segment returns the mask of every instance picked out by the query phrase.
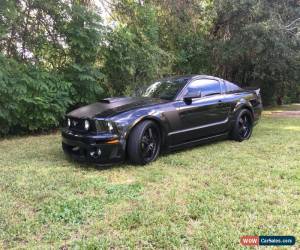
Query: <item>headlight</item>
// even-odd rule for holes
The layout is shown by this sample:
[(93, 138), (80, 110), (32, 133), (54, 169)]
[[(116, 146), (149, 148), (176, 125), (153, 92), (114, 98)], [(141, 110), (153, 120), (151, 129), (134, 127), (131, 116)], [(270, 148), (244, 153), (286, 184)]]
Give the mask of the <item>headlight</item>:
[(90, 124), (88, 120), (85, 120), (84, 123), (84, 128), (85, 130), (89, 130), (90, 126)]
[(71, 125), (71, 121), (69, 117), (67, 120), (67, 126), (70, 127)]
[(107, 126), (109, 131), (112, 132), (114, 128), (113, 127), (112, 123), (111, 122), (107, 122)]
[(97, 131), (100, 132), (106, 132), (110, 133), (114, 131), (114, 126), (112, 122), (103, 120), (96, 120), (95, 122)]

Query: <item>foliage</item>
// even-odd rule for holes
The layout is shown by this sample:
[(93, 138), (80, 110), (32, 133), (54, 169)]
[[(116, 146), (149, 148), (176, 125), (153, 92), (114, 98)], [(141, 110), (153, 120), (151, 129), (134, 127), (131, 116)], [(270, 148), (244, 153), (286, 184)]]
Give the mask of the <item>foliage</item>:
[(253, 85), (261, 87), (265, 103), (271, 103), (275, 100), (288, 94), (294, 101), (298, 101), (295, 96), (291, 96), (288, 91), (291, 87), (297, 92), (297, 84), (299, 87), (300, 57), (300, 41), (297, 35), (296, 29), (292, 30), (287, 30), (286, 25), (297, 17), (300, 9), (300, 5), (293, 1), (275, 1), (229, 0), (223, 1), (215, 0), (214, 4), (215, 20), (211, 35), (211, 54), (212, 64), (215, 65), (215, 73), (227, 79), (240, 83), (244, 86)]
[(103, 82), (103, 75), (98, 64), (103, 29), (99, 12), (75, 0), (71, 5), (68, 1), (60, 0), (55, 1), (25, 0), (16, 1), (4, 0), (1, 2), (0, 21), (0, 32), (1, 38), (0, 42), (1, 62), (1, 88), (0, 93), (1, 111), (1, 130), (0, 134), (47, 130), (58, 126), (67, 110), (72, 107), (95, 101), (102, 96), (104, 90), (101, 86)]
[(104, 68), (108, 81), (110, 92), (116, 95), (120, 95), (131, 92), (136, 88), (156, 78), (161, 77), (167, 73), (171, 74), (169, 67), (171, 59), (170, 54), (161, 49), (158, 45), (159, 38), (158, 33), (157, 13), (153, 7), (147, 4), (142, 5), (133, 1), (121, 0), (115, 8), (115, 12), (118, 18), (123, 21), (117, 23), (115, 28), (110, 31), (107, 37), (107, 44), (105, 56), (105, 63)]
[(68, 49), (66, 50), (69, 60), (66, 64), (64, 71), (65, 79), (73, 83), (75, 91), (72, 96), (73, 102), (78, 105), (93, 102), (100, 98), (103, 92), (103, 89), (100, 84), (103, 83), (104, 76), (96, 63), (100, 56), (103, 27), (102, 27), (100, 15), (81, 5), (75, 2), (70, 9), (68, 9), (71, 21), (66, 24), (62, 33), (66, 36), (66, 42), (68, 45)]
[(207, 73), (209, 69), (208, 58), (208, 49), (205, 37), (211, 26), (211, 18), (209, 14), (210, 9), (212, 6), (212, 1), (208, 0), (197, 1), (199, 0), (182, 1), (164, 0), (166, 1), (153, 0), (149, 1), (155, 6), (158, 12), (159, 32), (159, 46), (173, 55), (175, 59), (172, 68), (173, 74)]
[(33, 65), (20, 64), (12, 59), (7, 59), (1, 55), (0, 58), (0, 119), (0, 135), (11, 133), (47, 130), (58, 126), (71, 102), (70, 96), (71, 84), (66, 82), (57, 75), (46, 71)]
[(56, 69), (62, 67), (65, 63), (67, 59), (65, 53), (64, 42), (65, 44), (65, 38), (63, 34), (61, 34), (61, 30), (68, 21), (68, 3), (61, 0), (53, 1), (31, 0), (20, 0), (16, 1), (8, 0), (2, 0), (1, 3), (0, 19), (1, 17), (0, 30), (1, 37), (0, 48), (2, 53), (9, 57), (13, 58), (18, 61), (28, 62), (42, 65), (43, 67)]
[[(300, 6), (296, 1), (271, 1), (239, 0), (229, 1), (210, 0), (174, 1), (170, 0), (162, 1), (153, 0), (142, 2), (119, 0), (112, 1), (113, 7), (112, 18), (117, 24), (113, 32), (114, 36), (109, 40), (110, 48), (107, 58), (108, 66), (107, 75), (113, 73), (108, 82), (110, 87), (124, 93), (124, 88), (118, 89), (122, 86), (134, 85), (135, 79), (130, 76), (130, 72), (134, 72), (131, 61), (136, 67), (142, 48), (136, 46), (141, 39), (135, 40), (133, 36), (137, 33), (147, 34), (151, 28), (143, 29), (144, 26), (155, 28), (158, 39), (152, 40), (152, 44), (156, 45), (164, 52), (171, 56), (172, 60), (168, 62), (172, 74), (183, 74), (200, 73), (216, 75), (237, 83), (242, 86), (256, 86), (261, 88), (265, 105), (280, 100), (287, 102), (298, 102), (299, 98), (300, 46), (297, 20)], [(152, 9), (155, 16), (155, 23), (150, 23), (143, 12), (143, 8)], [(161, 76), (152, 71), (154, 78)], [(146, 65), (141, 65), (143, 69), (147, 70)], [(115, 66), (118, 70), (109, 70)], [(140, 14), (145, 18), (137, 18)], [(143, 51), (144, 58), (148, 55)], [(119, 59), (113, 61), (113, 57)], [(150, 62), (149, 58), (145, 59)]]
[[(94, 1), (76, 0), (72, 1), (66, 0), (45, 1), (39, 0), (2, 0), (0, 6), (0, 45), (1, 61), (3, 65), (0, 85), (5, 87), (0, 90), (2, 134), (49, 129), (59, 124), (63, 112), (84, 104), (90, 103), (108, 95), (131, 95), (135, 90), (156, 79), (169, 75), (194, 74), (209, 74), (219, 76), (245, 86), (257, 86), (262, 88), (263, 104), (300, 102), (300, 36), (299, 31), (300, 19), (299, 15), (300, 5), (298, 0), (191, 0), (187, 1), (161, 0), (138, 1), (134, 0), (110, 0), (100, 1), (106, 11), (102, 14)], [(25, 125), (19, 119), (21, 110), (14, 114), (15, 106), (21, 107), (11, 101), (21, 99), (26, 91), (28, 106), (31, 101), (35, 106), (35, 110), (22, 109), (30, 119)], [(29, 92), (39, 88), (56, 89), (39, 93), (43, 101), (39, 101)], [(52, 105), (52, 100), (59, 97), (60, 104), (57, 110)], [(32, 112), (46, 112), (38, 115)]]

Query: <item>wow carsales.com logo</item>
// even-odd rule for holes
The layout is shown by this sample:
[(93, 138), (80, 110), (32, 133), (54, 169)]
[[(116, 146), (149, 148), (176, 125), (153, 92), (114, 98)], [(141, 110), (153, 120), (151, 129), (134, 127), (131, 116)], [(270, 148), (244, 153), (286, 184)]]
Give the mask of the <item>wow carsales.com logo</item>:
[(260, 245), (265, 246), (288, 246), (295, 245), (296, 240), (294, 236), (243, 236), (240, 238), (240, 242), (242, 246), (256, 246)]

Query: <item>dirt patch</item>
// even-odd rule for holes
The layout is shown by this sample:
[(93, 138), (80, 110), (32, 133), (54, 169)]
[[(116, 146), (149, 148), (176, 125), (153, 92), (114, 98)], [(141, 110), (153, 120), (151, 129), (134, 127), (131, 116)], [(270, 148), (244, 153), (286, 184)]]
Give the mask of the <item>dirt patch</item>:
[(272, 111), (269, 115), (273, 117), (299, 117), (300, 119), (300, 111)]

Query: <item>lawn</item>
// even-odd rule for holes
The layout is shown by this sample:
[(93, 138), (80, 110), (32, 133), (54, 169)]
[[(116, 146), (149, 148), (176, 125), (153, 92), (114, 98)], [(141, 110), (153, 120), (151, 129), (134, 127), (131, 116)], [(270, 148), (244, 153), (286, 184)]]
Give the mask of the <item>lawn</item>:
[(147, 166), (120, 165), (107, 168), (102, 168), (77, 164), (66, 159), (61, 149), (60, 134), (12, 138), (0, 141), (0, 248), (66, 249), (75, 248), (89, 249), (122, 248), (145, 248), (232, 249), (240, 248), (239, 239), (241, 235), (293, 235), (300, 240), (300, 118), (281, 118), (265, 116), (255, 128), (252, 138), (244, 142), (222, 141), (162, 156), (155, 162)]

